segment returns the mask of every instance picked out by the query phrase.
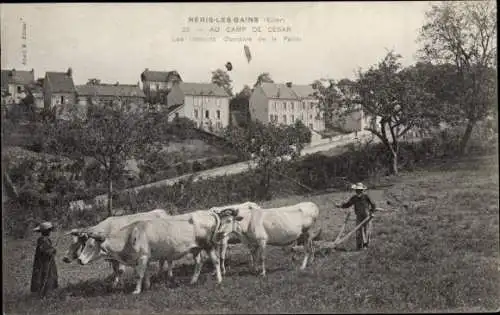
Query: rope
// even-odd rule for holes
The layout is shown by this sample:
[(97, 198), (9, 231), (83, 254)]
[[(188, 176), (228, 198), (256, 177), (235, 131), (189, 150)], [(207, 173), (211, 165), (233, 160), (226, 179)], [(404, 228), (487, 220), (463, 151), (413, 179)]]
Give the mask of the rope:
[(219, 230), (221, 223), (219, 215), (214, 211), (213, 210), (209, 210), (209, 213), (215, 218), (216, 222), (216, 226), (214, 232), (212, 234), (210, 241), (212, 243), (214, 243), (215, 236)]

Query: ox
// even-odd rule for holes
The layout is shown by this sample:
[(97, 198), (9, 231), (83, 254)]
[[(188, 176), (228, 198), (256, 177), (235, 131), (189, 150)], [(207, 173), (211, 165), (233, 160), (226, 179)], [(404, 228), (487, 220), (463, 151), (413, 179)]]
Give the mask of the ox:
[[(151, 211), (129, 215), (109, 217), (96, 225), (85, 229), (74, 229), (67, 233), (73, 236), (73, 240), (62, 260), (66, 263), (70, 263), (78, 258), (89, 239), (89, 234), (101, 233), (102, 234), (109, 234), (120, 229), (129, 224), (140, 221), (169, 217), (168, 213), (164, 210), (160, 209), (156, 209)], [(112, 265), (113, 271), (112, 277), (114, 279), (112, 283), (113, 288), (117, 286), (120, 281), (120, 276), (124, 273), (125, 266), (116, 260), (108, 259)], [(172, 278), (172, 265), (168, 264), (168, 276)], [(160, 274), (163, 270), (165, 261), (160, 260)]]
[(190, 253), (193, 255), (196, 264), (191, 284), (196, 283), (200, 275), (203, 262), (200, 251), (205, 250), (215, 266), (218, 284), (222, 281), (219, 258), (216, 252), (217, 243), (230, 232), (236, 230), (236, 221), (243, 219), (237, 216), (237, 210), (231, 209), (226, 209), (219, 212), (200, 210), (185, 214), (151, 220), (135, 222), (109, 234), (97, 233), (89, 233), (89, 238), (78, 258), (79, 262), (84, 265), (94, 260), (104, 257), (135, 268), (137, 279), (136, 287), (132, 294), (139, 294), (142, 290), (142, 281), (146, 289), (150, 287), (149, 262), (155, 260), (166, 260), (171, 267), (173, 261), (181, 258)]
[[(233, 209), (238, 210), (239, 213), (249, 213), (253, 209), (262, 209), (259, 205), (253, 202), (244, 202), (246, 203), (236, 204), (220, 207), (214, 207), (210, 208), (211, 211), (220, 212), (224, 210), (229, 208)], [(225, 275), (226, 273), (225, 263), (225, 259), (231, 235), (236, 233), (230, 233), (232, 234), (225, 235), (220, 243), (220, 265), (222, 274)], [(237, 238), (239, 236), (236, 234)]]
[(286, 247), (302, 242), (304, 243), (305, 254), (304, 259), (300, 268), (302, 271), (306, 267), (309, 259), (313, 252), (313, 240), (317, 239), (321, 233), (318, 222), (319, 210), (318, 206), (311, 202), (303, 202), (295, 205), (277, 208), (240, 210), (238, 214), (241, 220), (234, 221), (232, 232), (238, 234), (243, 243), (249, 247), (251, 254), (251, 264), (255, 270), (257, 266), (253, 263), (260, 257), (262, 269), (261, 275), (266, 276), (265, 262), (266, 248), (267, 245)]

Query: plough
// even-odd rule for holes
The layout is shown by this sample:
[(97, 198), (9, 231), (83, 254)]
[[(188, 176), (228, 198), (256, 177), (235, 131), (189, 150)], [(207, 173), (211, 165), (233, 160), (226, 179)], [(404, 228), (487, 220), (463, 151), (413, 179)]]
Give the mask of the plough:
[[(323, 257), (327, 256), (331, 251), (336, 249), (338, 245), (344, 242), (348, 239), (365, 224), (372, 220), (374, 216), (371, 214), (367, 217), (352, 230), (343, 236), (343, 234), (351, 214), (350, 210), (345, 217), (344, 223), (339, 233), (334, 241), (324, 240), (318, 240), (316, 243), (316, 248), (315, 253), (319, 253)], [(380, 208), (376, 208), (375, 211), (389, 211), (384, 209)]]

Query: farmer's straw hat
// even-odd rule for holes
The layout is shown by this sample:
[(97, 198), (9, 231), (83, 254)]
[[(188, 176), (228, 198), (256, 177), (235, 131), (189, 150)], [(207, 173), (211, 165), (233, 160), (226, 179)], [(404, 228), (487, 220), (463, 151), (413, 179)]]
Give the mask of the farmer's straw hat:
[(49, 231), (53, 230), (53, 224), (51, 222), (47, 221), (46, 221), (37, 226), (33, 231), (38, 232)]
[(367, 188), (363, 183), (359, 182), (357, 183), (352, 185), (351, 188), (354, 190), (366, 190)]

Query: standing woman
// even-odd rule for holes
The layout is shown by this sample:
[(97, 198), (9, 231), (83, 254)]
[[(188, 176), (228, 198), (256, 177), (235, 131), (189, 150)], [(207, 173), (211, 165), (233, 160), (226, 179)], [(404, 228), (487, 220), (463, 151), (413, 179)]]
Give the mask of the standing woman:
[(31, 284), (31, 292), (36, 293), (41, 297), (44, 297), (48, 291), (58, 288), (58, 279), (57, 268), (55, 260), (56, 249), (52, 246), (52, 242), (49, 237), (50, 233), (53, 229), (53, 226), (51, 222), (44, 222), (34, 229), (35, 232), (40, 232), (41, 236), (37, 240), (37, 245), (34, 260)]

